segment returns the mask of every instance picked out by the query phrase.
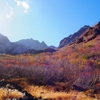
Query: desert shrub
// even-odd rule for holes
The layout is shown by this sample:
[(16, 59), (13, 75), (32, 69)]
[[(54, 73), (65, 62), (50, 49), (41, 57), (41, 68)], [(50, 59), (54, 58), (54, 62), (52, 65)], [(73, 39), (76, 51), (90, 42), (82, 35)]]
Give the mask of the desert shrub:
[(87, 54), (83, 54), (82, 57), (82, 59), (89, 59), (89, 55)]
[(87, 47), (94, 47), (92, 46), (94, 45), (91, 44), (87, 45)]
[(43, 85), (50, 84), (50, 85), (57, 81), (60, 81), (62, 79), (61, 72), (60, 71), (56, 72), (58, 71), (54, 69), (52, 71), (52, 68), (48, 67), (42, 67), (44, 66), (40, 67), (42, 66), (39, 66), (35, 67), (30, 67), (24, 71), (27, 73), (25, 73), (25, 77), (28, 79), (29, 83), (33, 84), (33, 83), (37, 85)]
[[(67, 82), (71, 84), (78, 84), (80, 87), (83, 86), (83, 88), (86, 88), (94, 86), (97, 81), (100, 81), (99, 72), (99, 68), (100, 64), (98, 63), (100, 58), (100, 57), (96, 58), (97, 60), (93, 62), (89, 62), (89, 60), (95, 59), (93, 58), (98, 56), (94, 56), (92, 57), (88, 55), (90, 54), (85, 54), (85, 53), (81, 55), (82, 57), (83, 58), (82, 61), (79, 59), (80, 61), (75, 62), (74, 64), (70, 62), (70, 60), (66, 57), (62, 58), (61, 56), (57, 58), (57, 55), (51, 58), (49, 57), (45, 60), (45, 56), (44, 58), (38, 56), (30, 57), (31, 61), (30, 61), (28, 56), (26, 59), (26, 56), (17, 56), (13, 57), (13, 59), (8, 57), (2, 59), (7, 59), (0, 62), (0, 79), (5, 78), (5, 79), (9, 79), (19, 77), (27, 79), (30, 84), (43, 85), (53, 85), (57, 82)], [(84, 59), (87, 61), (87, 58), (89, 64), (87, 64), (87, 62), (83, 65), (82, 64), (83, 59)], [(48, 61), (48, 65), (47, 62), (45, 65), (45, 61), (47, 61)], [(76, 56), (75, 55), (74, 53), (72, 57)], [(41, 61), (40, 58), (43, 59)], [(99, 66), (98, 67), (94, 67), (97, 66)], [(69, 58), (72, 59), (74, 58)], [(39, 62), (42, 61), (41, 63)], [(76, 60), (75, 58), (74, 60)], [(96, 70), (97, 68), (98, 70)], [(76, 53), (77, 55), (77, 52)], [(36, 58), (37, 57), (39, 58)], [(89, 58), (90, 57), (92, 58)]]
[(1, 66), (0, 67), (0, 80), (2, 80), (5, 72), (5, 68)]
[(82, 87), (84, 89), (94, 88), (96, 83), (100, 82), (100, 76), (99, 78), (100, 75), (99, 70), (94, 68), (95, 67), (93, 67), (86, 65), (85, 66), (80, 72), (80, 75), (79, 76), (75, 82), (74, 84), (76, 84), (78, 86)]

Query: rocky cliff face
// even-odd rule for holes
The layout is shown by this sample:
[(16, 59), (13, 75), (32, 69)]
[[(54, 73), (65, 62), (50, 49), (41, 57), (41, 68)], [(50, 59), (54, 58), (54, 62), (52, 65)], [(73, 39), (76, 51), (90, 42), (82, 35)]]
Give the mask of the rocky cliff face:
[(81, 33), (81, 36), (77, 38), (75, 42), (78, 43), (83, 42), (87, 42), (93, 39), (97, 36), (100, 35), (100, 21), (98, 24), (93, 27), (88, 28), (82, 35)]
[(76, 38), (77, 38), (91, 26), (89, 26), (85, 25), (85, 26), (79, 29), (78, 31), (71, 35), (61, 40), (58, 48), (61, 48), (69, 44), (74, 42)]

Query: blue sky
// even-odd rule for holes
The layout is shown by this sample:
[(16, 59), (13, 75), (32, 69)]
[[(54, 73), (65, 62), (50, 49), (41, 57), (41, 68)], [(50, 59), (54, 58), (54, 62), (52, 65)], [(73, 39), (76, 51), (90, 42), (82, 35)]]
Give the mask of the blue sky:
[(6, 36), (10, 39), (10, 41), (14, 42), (24, 38), (25, 39), (29, 38), (33, 38), (35, 40), (39, 40), (40, 42), (45, 41), (48, 46), (51, 45), (58, 46), (61, 39), (70, 35), (77, 31), (79, 28), (85, 25), (87, 25), (94, 26), (99, 20), (100, 22), (100, 0), (0, 0), (0, 33), (1, 33)]

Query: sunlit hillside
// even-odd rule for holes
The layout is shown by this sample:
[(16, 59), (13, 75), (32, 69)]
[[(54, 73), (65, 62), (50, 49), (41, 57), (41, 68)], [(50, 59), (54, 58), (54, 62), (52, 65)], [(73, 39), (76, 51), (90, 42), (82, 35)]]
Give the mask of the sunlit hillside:
[[(57, 50), (56, 52), (50, 53), (50, 52), (35, 54), (25, 54), (14, 55), (0, 54), (0, 100), (5, 100), (5, 98), (9, 98), (9, 100), (12, 100), (12, 98), (20, 98), (17, 100), (100, 100), (100, 37), (99, 33), (94, 37), (93, 37), (95, 27), (98, 28), (98, 32), (100, 32), (100, 26), (94, 26), (93, 28), (92, 35), (88, 34), (84, 37), (85, 33), (82, 34), (82, 36), (78, 37), (83, 39), (88, 40), (86, 41), (75, 42)], [(18, 95), (15, 94), (17, 93)], [(24, 99), (27, 98), (29, 99)]]

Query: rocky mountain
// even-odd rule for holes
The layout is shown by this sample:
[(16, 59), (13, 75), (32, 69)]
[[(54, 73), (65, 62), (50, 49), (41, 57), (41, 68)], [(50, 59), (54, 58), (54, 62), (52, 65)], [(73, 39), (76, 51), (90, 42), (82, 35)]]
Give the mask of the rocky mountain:
[(83, 42), (87, 42), (93, 39), (99, 35), (100, 35), (100, 22), (98, 22), (98, 24), (93, 27), (89, 27), (85, 32), (81, 34), (82, 35), (78, 37), (75, 42), (78, 43)]
[(90, 27), (91, 26), (86, 25), (84, 26), (78, 30), (78, 31), (71, 35), (70, 35), (67, 37), (61, 40), (58, 48), (61, 48), (69, 44), (74, 42), (77, 37), (78, 37)]
[(37, 40), (33, 40), (32, 38), (30, 39), (23, 39), (18, 41), (17, 44), (21, 44), (25, 46), (27, 50), (30, 49), (40, 50), (48, 48), (48, 47), (43, 40), (41, 43)]
[[(100, 78), (99, 80), (100, 74), (97, 72), (100, 72), (100, 22), (98, 22), (95, 26), (91, 27), (90, 27), (77, 38), (75, 40), (71, 45), (65, 46), (63, 48), (59, 49), (57, 53), (55, 54), (58, 55), (60, 54), (60, 58), (61, 60), (64, 59), (66, 63), (68, 60), (69, 62), (67, 64), (67, 69), (69, 65), (69, 68), (70, 66), (72, 72), (67, 71), (69, 72), (68, 75), (71, 73), (71, 76), (73, 72), (77, 73), (81, 73), (78, 76), (80, 77), (75, 80), (77, 81), (73, 81), (77, 88), (77, 86), (79, 86), (78, 88), (82, 87), (83, 89), (90, 88), (88, 87), (97, 89), (95, 87), (97, 83), (100, 83)], [(95, 82), (92, 84), (90, 83), (94, 81), (92, 74), (93, 76), (94, 74), (94, 69), (95, 71), (97, 70), (96, 74), (98, 74), (98, 78), (96, 78)], [(81, 69), (80, 72), (76, 72), (79, 71), (80, 68)], [(100, 89), (100, 88), (98, 89), (99, 91)], [(69, 63), (71, 64), (68, 64)], [(90, 81), (87, 81), (88, 80)]]
[(0, 53), (6, 53), (7, 50), (10, 49), (10, 48), (12, 44), (7, 37), (3, 35), (0, 33)]
[(40, 43), (39, 41), (31, 39), (26, 39), (20, 40), (16, 42), (10, 42), (10, 40), (5, 36), (0, 33), (0, 53), (14, 54), (18, 54), (30, 49), (38, 50), (42, 50), (48, 48), (48, 46), (44, 43), (46, 42), (42, 42)]
[(25, 51), (26, 50), (28, 49), (24, 46), (24, 45), (16, 43), (17, 42), (13, 43), (11, 41), (11, 45), (9, 49), (7, 49), (5, 53), (10, 54), (19, 54)]

